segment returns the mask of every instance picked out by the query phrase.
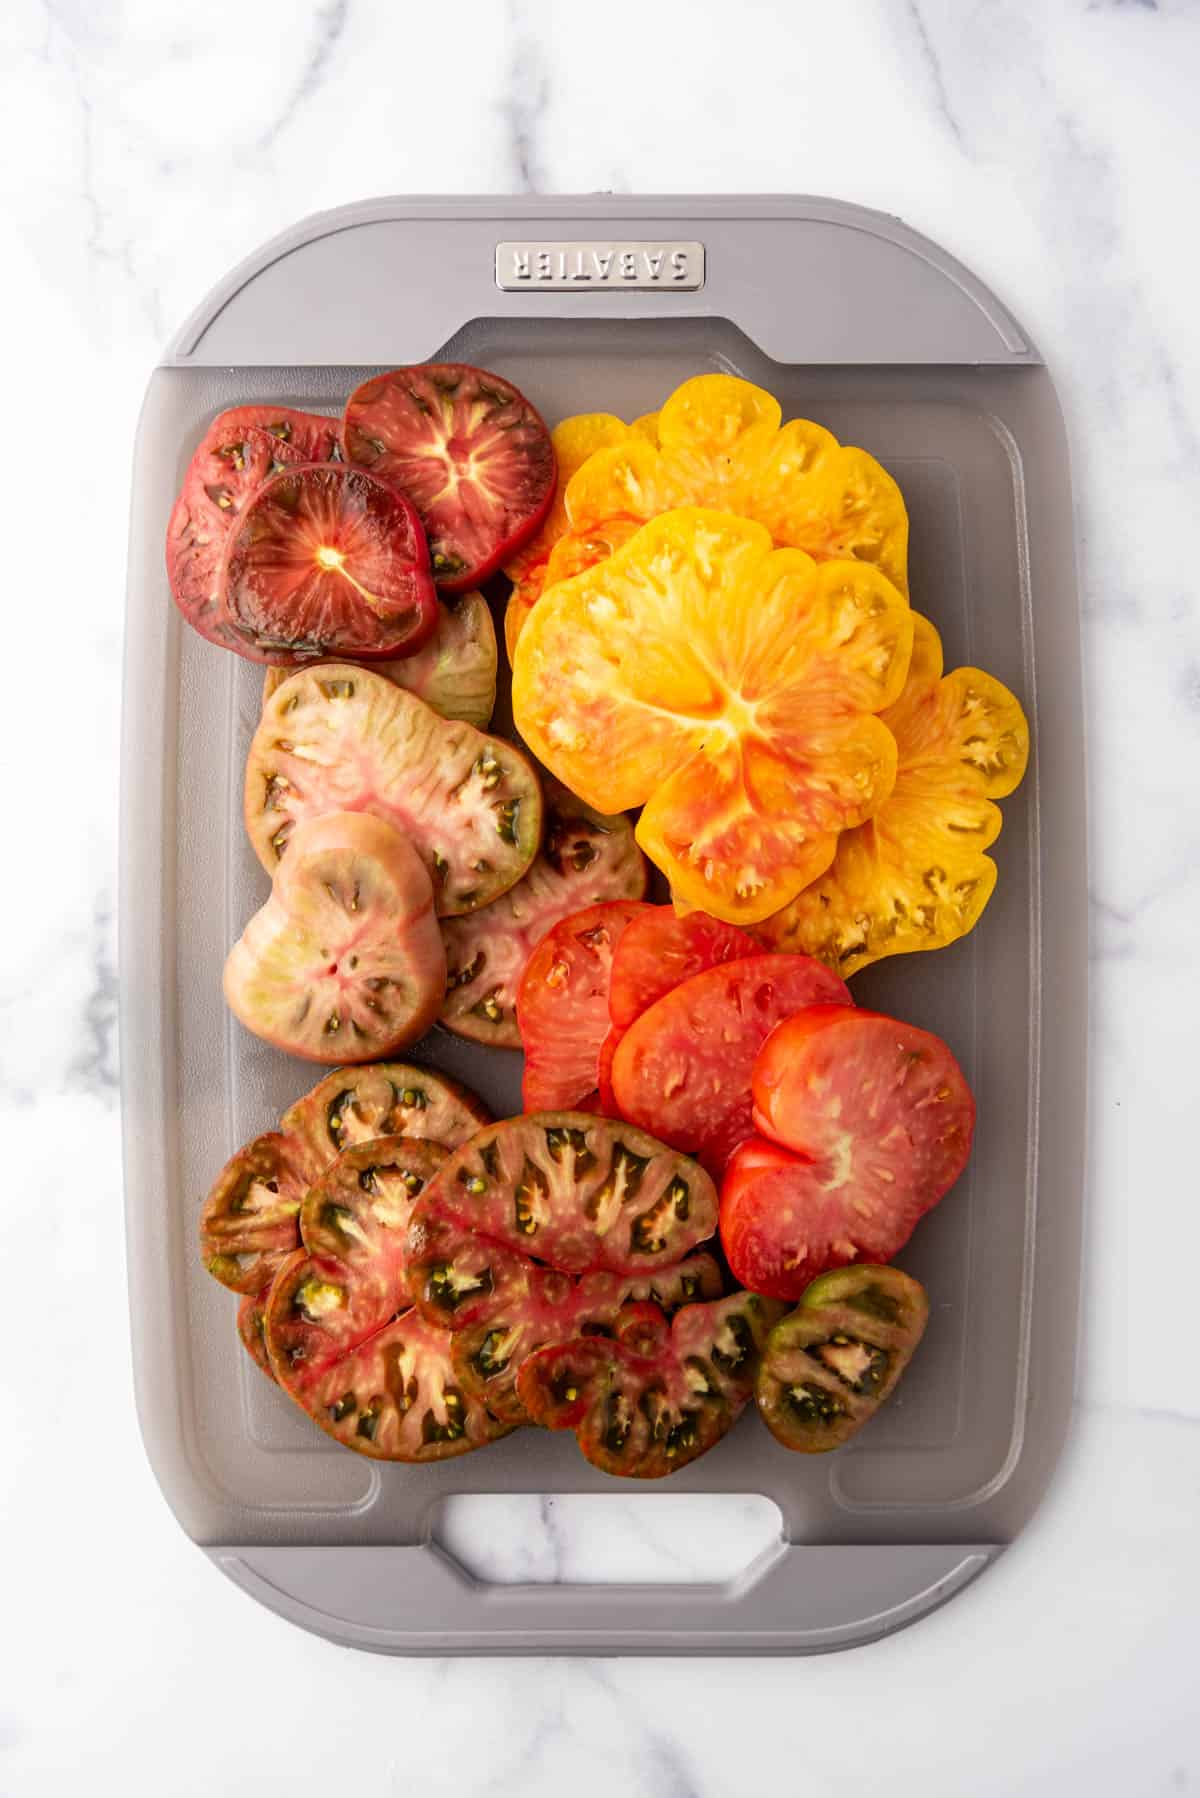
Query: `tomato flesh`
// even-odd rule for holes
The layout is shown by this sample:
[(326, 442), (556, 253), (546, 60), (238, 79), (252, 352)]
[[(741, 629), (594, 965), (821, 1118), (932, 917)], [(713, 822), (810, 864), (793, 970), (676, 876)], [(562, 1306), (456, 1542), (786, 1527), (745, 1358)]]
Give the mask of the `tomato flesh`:
[(389, 1135), (437, 1142), (449, 1150), (458, 1147), (492, 1119), (486, 1107), (476, 1095), (460, 1083), (428, 1067), (396, 1061), (340, 1068), (329, 1074), (285, 1111), (279, 1125), (310, 1185), (345, 1149)]
[(322, 656), (399, 657), (420, 649), (438, 626), (438, 610), (425, 539), (415, 510), (399, 491), (366, 471), (328, 462), (289, 466), (265, 481), (246, 501), (229, 534), (218, 579), (223, 614), (242, 653), (254, 659), (292, 665)]
[(275, 1378), (266, 1347), (265, 1332), (266, 1291), (247, 1295), (241, 1299), (237, 1312), (237, 1326), (239, 1338), (248, 1355), (265, 1376), (274, 1383)]
[(244, 1026), (285, 1051), (311, 1060), (338, 1063), (370, 1060), (417, 1039), (432, 1025), (445, 989), (445, 956), (434, 911), (432, 883), (412, 842), (391, 825), (365, 813), (334, 813), (310, 821), (297, 830), (288, 856), (275, 877), (271, 897), (249, 923), (226, 961), (223, 984), (227, 1004)]
[(657, 1000), (689, 978), (712, 967), (762, 952), (763, 946), (752, 933), (697, 911), (680, 917), (670, 905), (647, 910), (630, 922), (614, 952), (608, 1007), (614, 1029), (623, 1033)]
[(929, 1033), (877, 1014), (817, 1006), (788, 1020), (768, 1039), (754, 1071), (755, 1121), (775, 1138), (752, 1137), (731, 1157), (722, 1186), (721, 1227), (722, 1244), (737, 1279), (780, 1298), (799, 1298), (816, 1274), (859, 1260), (886, 1263), (904, 1246), (920, 1218), (942, 1198), (963, 1171), (970, 1152), (976, 1110), (968, 1084), (947, 1046)]
[(225, 1164), (209, 1192), (200, 1217), (200, 1249), (207, 1272), (232, 1291), (251, 1295), (266, 1289), (284, 1259), (298, 1244), (298, 1218), (307, 1183), (305, 1162), (293, 1140), (283, 1132), (266, 1132), (245, 1145)]
[(445, 592), (456, 592), (481, 583), (536, 533), (552, 504), (556, 482), (555, 458), (549, 431), (529, 401), (503, 377), (462, 364), (432, 364), (397, 369), (368, 380), (349, 397), (341, 435), (347, 460), (386, 478), (413, 502), (428, 538), (435, 581)]
[(534, 948), (554, 925), (584, 908), (600, 902), (640, 899), (646, 887), (646, 864), (635, 843), (632, 823), (623, 815), (604, 818), (553, 781), (545, 792), (545, 830), (542, 849), (521, 881), (483, 909), (464, 918), (447, 920), (442, 926), (448, 965), (447, 996), (441, 1012), (442, 1024), (471, 1040), (508, 1048), (521, 1048), (515, 1003), (521, 976)]
[(600, 1052), (609, 1030), (608, 995), (613, 952), (626, 925), (647, 907), (631, 901), (593, 905), (558, 923), (545, 935), (529, 957), (517, 992), (517, 1018), (525, 1054), (522, 1094), (526, 1111), (571, 1109), (597, 1102)]
[(227, 539), (248, 498), (268, 477), (295, 463), (323, 461), (338, 453), (337, 426), (329, 419), (284, 408), (245, 406), (224, 411), (212, 422), (190, 462), (168, 525), (166, 548), (168, 578), (173, 598), (187, 622), (209, 641), (240, 651), (240, 646), (221, 610), (218, 577)]
[(837, 1447), (854, 1436), (892, 1394), (924, 1332), (930, 1311), (927, 1295), (918, 1282), (897, 1268), (862, 1264), (821, 1275), (805, 1290), (798, 1307), (775, 1325), (766, 1342), (756, 1379), (756, 1399), (760, 1415), (778, 1442), (794, 1452), (821, 1453)]
[(618, 1043), (612, 1065), (613, 1094), (621, 1115), (698, 1157), (712, 1171), (719, 1173), (736, 1147), (753, 1133), (751, 1079), (756, 1056), (773, 1029), (784, 1019), (810, 1005), (852, 1006), (846, 985), (821, 963), (804, 956), (759, 954), (718, 965), (685, 980), (639, 1016)]

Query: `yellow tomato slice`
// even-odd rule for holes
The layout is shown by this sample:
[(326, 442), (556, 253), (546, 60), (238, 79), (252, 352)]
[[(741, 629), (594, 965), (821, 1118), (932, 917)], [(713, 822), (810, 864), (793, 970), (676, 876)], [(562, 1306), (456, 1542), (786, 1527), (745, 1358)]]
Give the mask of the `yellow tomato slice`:
[(912, 645), (912, 613), (894, 586), (871, 565), (842, 560), (819, 564), (797, 549), (774, 550), (765, 527), (730, 514), (685, 507), (652, 520), (607, 559), (548, 588), (523, 627), (514, 664), (513, 699), (516, 726), (537, 755), (588, 803), (607, 813), (646, 805), (637, 840), (684, 900), (730, 922), (754, 923), (773, 914), (829, 864), (836, 834), (869, 818), (889, 795), (895, 774), (895, 739), (874, 714), (894, 702), (903, 683)]
[(1018, 700), (1003, 684), (976, 668), (959, 668), (944, 676), (940, 638), (929, 620), (914, 615), (914, 645), (907, 682), (898, 700), (881, 715), (898, 743), (898, 769), (892, 794), (870, 820), (842, 835), (829, 870), (764, 927), (776, 944), (817, 956), (844, 976), (884, 956), (946, 946), (969, 932), (977, 922), (995, 886), (998, 870), (986, 852), (1001, 830), (1001, 813), (994, 801), (1011, 793), (1023, 777), (1029, 754), (1029, 728)]
[(860, 449), (840, 445), (832, 433), (811, 421), (795, 420), (782, 426), (780, 406), (770, 394), (748, 382), (726, 375), (705, 375), (684, 383), (668, 400), (658, 417), (656, 435), (635, 430), (589, 457), (569, 480), (564, 498), (569, 537), (585, 536), (603, 555), (602, 525), (620, 514), (644, 521), (676, 507), (701, 506), (730, 511), (764, 524), (778, 545), (801, 548), (818, 560), (847, 558), (875, 565), (907, 596), (907, 513), (897, 483), (875, 459)]

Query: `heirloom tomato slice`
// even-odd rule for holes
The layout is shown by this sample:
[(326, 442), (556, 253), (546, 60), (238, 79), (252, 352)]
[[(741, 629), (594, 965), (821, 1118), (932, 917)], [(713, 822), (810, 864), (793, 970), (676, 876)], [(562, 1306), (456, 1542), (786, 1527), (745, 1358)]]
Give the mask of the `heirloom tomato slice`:
[(918, 1221), (955, 1184), (969, 1157), (976, 1111), (970, 1089), (949, 1048), (933, 1034), (878, 1014), (821, 1005), (796, 1013), (770, 1035), (757, 1060), (754, 1073), (754, 1120), (763, 1136), (749, 1138), (730, 1159), (722, 1185), (721, 1236), (735, 1278), (775, 1297), (799, 1299), (815, 1275), (854, 1261), (887, 1262), (905, 1245)]
[(517, 589), (525, 588), (531, 604), (538, 596), (550, 552), (568, 525), (563, 500), (567, 482), (596, 450), (621, 442), (630, 434), (631, 427), (613, 414), (599, 412), (569, 416), (553, 428), (551, 435), (557, 478), (554, 498), (539, 530), (504, 564), (504, 572)]
[[(371, 670), (415, 695), (443, 718), (462, 721), (484, 730), (495, 707), (498, 658), (497, 641), (491, 611), (481, 594), (473, 591), (438, 603), (435, 632), (422, 647), (401, 659), (372, 659)], [(269, 667), (264, 678), (264, 704), (288, 676), (288, 668)]]
[(505, 617), (505, 636), (510, 662), (514, 659), (517, 641), (533, 607), (548, 589), (605, 559), (626, 543), (641, 527), (641, 520), (622, 517), (606, 521), (591, 532), (568, 533), (556, 542), (546, 562), (515, 589), (510, 596)]
[(670, 905), (644, 909), (624, 930), (614, 953), (609, 994), (609, 1012), (615, 1030), (623, 1033), (656, 1001), (694, 975), (721, 964), (762, 953), (764, 946), (753, 934), (696, 911), (680, 917)]
[(629, 1305), (616, 1319), (612, 1338), (586, 1335), (539, 1351), (525, 1359), (517, 1378), (517, 1392), (531, 1420), (550, 1429), (573, 1429), (585, 1457), (608, 1474), (653, 1479), (672, 1473), (712, 1448), (727, 1432), (750, 1398), (762, 1346), (781, 1308), (751, 1292), (739, 1292), (711, 1303), (684, 1306), (670, 1324), (659, 1307), (651, 1303)]
[(393, 825), (364, 813), (333, 813), (310, 820), (296, 830), (286, 860), (275, 875), (271, 897), (248, 924), (226, 961), (223, 985), (227, 1004), (244, 1026), (282, 1050), (318, 1062), (370, 1061), (422, 1036), (436, 1018), (445, 990), (445, 955), (434, 911), (432, 884), (416, 849)]
[(440, 717), (411, 694), (369, 670), (348, 664), (332, 664), (293, 673), (267, 701), (246, 761), (245, 818), (252, 845), (266, 870), (273, 872), (298, 824), (331, 811), (371, 813), (410, 836), (432, 877), (438, 916), (458, 915), (489, 903), (523, 876), (537, 851), (541, 830), (541, 792), (529, 759), (509, 743)]
[(313, 1182), (347, 1147), (393, 1135), (436, 1142), (448, 1149), (457, 1148), (491, 1119), (487, 1108), (467, 1087), (432, 1068), (392, 1061), (340, 1068), (329, 1074), (285, 1112), (279, 1125), (304, 1173), (306, 1184)]
[(713, 1256), (700, 1252), (654, 1275), (627, 1276), (595, 1271), (574, 1278), (525, 1257), (515, 1257), (507, 1275), (479, 1306), (472, 1307), (472, 1323), (460, 1329), (452, 1315), (452, 1359), (464, 1390), (479, 1398), (496, 1418), (515, 1424), (528, 1420), (516, 1390), (517, 1376), (525, 1357), (541, 1348), (582, 1335), (610, 1334), (625, 1305), (650, 1299), (668, 1313), (682, 1305), (721, 1295), (721, 1273)]
[(274, 1383), (275, 1378), (265, 1343), (265, 1317), (267, 1293), (265, 1288), (263, 1292), (244, 1295), (237, 1309), (237, 1324), (238, 1334), (244, 1348), (255, 1364), (266, 1377)]
[(862, 822), (883, 804), (895, 780), (896, 740), (875, 714), (893, 701), (904, 681), (912, 643), (912, 617), (905, 600), (874, 567), (844, 560), (818, 564), (798, 549), (773, 550), (764, 527), (730, 515), (685, 509), (647, 523), (612, 559), (550, 589), (534, 609), (519, 641), (512, 682), (516, 725), (536, 755), (588, 803), (611, 812), (644, 804), (637, 840), (687, 905), (729, 922), (751, 925), (772, 914), (829, 866), (839, 832)]
[(918, 1282), (897, 1268), (862, 1264), (821, 1275), (808, 1286), (797, 1308), (775, 1325), (767, 1339), (755, 1382), (758, 1412), (781, 1445), (796, 1452), (819, 1453), (838, 1447), (856, 1433), (890, 1396), (925, 1331), (929, 1310), (928, 1296)]
[(570, 1275), (601, 1269), (621, 1274), (656, 1274), (689, 1253), (716, 1227), (716, 1196), (712, 1181), (695, 1163), (634, 1127), (578, 1111), (521, 1116), (488, 1127), (452, 1156), (413, 1213), (408, 1249), (410, 1292), (429, 1317), (444, 1321), (461, 1310), (460, 1326), (476, 1321), (472, 1305), (499, 1287), (493, 1259), (507, 1278), (513, 1255), (530, 1257)]
[(557, 923), (538, 943), (526, 963), (517, 992), (517, 1020), (525, 1056), (522, 1095), (526, 1111), (573, 1109), (593, 1104), (598, 1091), (600, 1053), (609, 1030), (608, 995), (613, 952), (623, 930), (645, 907), (635, 901), (617, 901), (591, 906)]
[(528, 400), (504, 378), (465, 364), (430, 364), (393, 370), (368, 380), (349, 397), (343, 421), (342, 438), (347, 462), (364, 466), (398, 487), (414, 504), (428, 537), (434, 577), (444, 592), (456, 592), (480, 584), (537, 532), (552, 503), (556, 482), (554, 451), (546, 425)]
[(209, 1192), (200, 1217), (200, 1252), (208, 1272), (228, 1289), (245, 1294), (255, 1294), (269, 1285), (280, 1264), (298, 1243), (298, 1216), (308, 1181), (304, 1161), (292, 1140), (282, 1132), (269, 1132), (248, 1142), (225, 1164)]
[(218, 574), (230, 530), (250, 495), (270, 476), (295, 463), (323, 461), (338, 453), (337, 425), (329, 419), (280, 407), (244, 406), (224, 411), (212, 422), (189, 465), (168, 525), (166, 548), (168, 577), (173, 597), (186, 621), (207, 639), (228, 648), (241, 649), (223, 616), (219, 601)]
[(234, 637), (231, 646), (252, 659), (291, 665), (324, 656), (399, 657), (421, 648), (437, 627), (438, 611), (424, 534), (414, 509), (396, 488), (363, 470), (330, 463), (310, 463), (284, 468), (249, 495), (229, 533), (218, 578), (222, 614)]
[(777, 1025), (805, 1007), (849, 1007), (853, 1004), (844, 983), (821, 963), (801, 955), (757, 954), (712, 967), (684, 981), (638, 1016), (616, 1046), (611, 1075), (615, 1103), (622, 1116), (698, 1157), (718, 1174), (737, 1145), (753, 1133), (751, 1078), (759, 1051)]
[(640, 899), (646, 888), (646, 864), (635, 843), (632, 823), (622, 815), (605, 818), (553, 781), (544, 795), (545, 827), (542, 848), (524, 878), (481, 911), (442, 923), (448, 972), (441, 1022), (458, 1034), (482, 1043), (511, 1048), (522, 1047), (516, 1012), (517, 988), (532, 950), (554, 925), (585, 907), (607, 901)]
[(906, 596), (908, 518), (900, 489), (881, 464), (861, 449), (841, 445), (827, 429), (801, 418), (781, 426), (782, 411), (771, 394), (733, 376), (712, 374), (692, 378), (675, 391), (658, 414), (656, 442), (633, 438), (597, 452), (569, 481), (564, 503), (570, 527), (564, 538), (593, 534), (596, 560), (605, 553), (597, 528), (620, 515), (645, 521), (679, 507), (700, 506), (735, 513), (763, 524), (777, 544), (802, 549), (817, 560), (852, 559), (875, 567)]
[(914, 646), (906, 684), (898, 700), (880, 715), (897, 742), (898, 764), (893, 792), (870, 820), (840, 836), (833, 861), (826, 872), (762, 928), (778, 945), (816, 955), (846, 976), (884, 956), (943, 947), (970, 932), (982, 914), (997, 881), (996, 864), (985, 852), (1001, 830), (1001, 813), (993, 801), (1012, 793), (1024, 775), (1029, 753), (1029, 728), (1018, 700), (1003, 684), (978, 669), (963, 666), (943, 677), (941, 640), (929, 621), (914, 614)]

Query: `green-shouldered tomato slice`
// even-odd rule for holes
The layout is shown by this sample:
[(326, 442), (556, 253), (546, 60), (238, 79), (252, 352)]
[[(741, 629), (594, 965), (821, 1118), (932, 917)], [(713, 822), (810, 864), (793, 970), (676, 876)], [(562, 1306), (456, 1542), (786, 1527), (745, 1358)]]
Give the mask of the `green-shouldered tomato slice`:
[(518, 984), (534, 948), (556, 924), (587, 907), (604, 902), (640, 899), (646, 888), (647, 866), (635, 843), (632, 822), (622, 814), (609, 818), (593, 811), (556, 782), (547, 783), (545, 795), (545, 831), (541, 851), (522, 880), (480, 911), (442, 923), (447, 959), (447, 992), (440, 1021), (456, 1033), (478, 1042), (506, 1048), (521, 1048), (516, 1009)]
[(517, 1017), (525, 1058), (522, 1094), (526, 1111), (571, 1109), (598, 1103), (599, 1055), (609, 1029), (608, 994), (613, 952), (627, 923), (649, 908), (631, 900), (592, 905), (558, 923), (542, 938), (527, 961), (517, 994)]
[(271, 1367), (265, 1340), (265, 1315), (268, 1289), (245, 1295), (240, 1301), (237, 1311), (237, 1328), (240, 1341), (253, 1362), (268, 1379), (275, 1383), (275, 1375)]
[(371, 378), (349, 396), (341, 434), (347, 460), (385, 477), (412, 500), (428, 537), (435, 580), (445, 592), (456, 592), (481, 583), (537, 532), (552, 503), (556, 485), (556, 462), (549, 431), (530, 401), (501, 376), (468, 365), (431, 363), (394, 370)]
[(252, 1295), (267, 1288), (283, 1260), (298, 1245), (298, 1216), (308, 1181), (304, 1159), (286, 1133), (270, 1132), (257, 1137), (237, 1151), (218, 1174), (202, 1210), (200, 1220), (200, 1254), (209, 1273), (230, 1290)]
[(894, 1267), (861, 1264), (822, 1275), (807, 1288), (797, 1308), (776, 1324), (768, 1337), (755, 1381), (758, 1410), (770, 1431), (783, 1446), (796, 1452), (821, 1453), (840, 1446), (858, 1432), (891, 1395), (925, 1331), (929, 1310), (927, 1294), (916, 1280)]
[(801, 955), (759, 954), (715, 966), (682, 982), (638, 1017), (618, 1043), (612, 1065), (612, 1086), (620, 1115), (698, 1157), (715, 1173), (722, 1169), (735, 1148), (752, 1133), (751, 1076), (757, 1054), (774, 1027), (808, 1005), (852, 1006), (846, 985), (821, 963)]
[(172, 595), (186, 621), (206, 640), (242, 651), (221, 609), (218, 576), (228, 537), (248, 498), (272, 475), (296, 463), (324, 461), (339, 452), (335, 421), (283, 407), (243, 406), (224, 411), (213, 421), (191, 460), (168, 525), (166, 551), (168, 577)]
[(629, 1304), (616, 1320), (613, 1338), (582, 1336), (528, 1356), (518, 1373), (517, 1392), (531, 1419), (548, 1428), (574, 1430), (583, 1455), (606, 1473), (627, 1477), (655, 1479), (676, 1471), (710, 1449), (726, 1434), (751, 1395), (761, 1347), (781, 1308), (757, 1295), (742, 1291), (711, 1303), (684, 1306), (670, 1324), (658, 1305)]
[(309, 1185), (346, 1149), (360, 1143), (392, 1135), (434, 1141), (451, 1150), (460, 1146), (492, 1119), (484, 1103), (463, 1084), (429, 1067), (392, 1061), (337, 1068), (286, 1110), (280, 1122), (280, 1131), (288, 1138)]

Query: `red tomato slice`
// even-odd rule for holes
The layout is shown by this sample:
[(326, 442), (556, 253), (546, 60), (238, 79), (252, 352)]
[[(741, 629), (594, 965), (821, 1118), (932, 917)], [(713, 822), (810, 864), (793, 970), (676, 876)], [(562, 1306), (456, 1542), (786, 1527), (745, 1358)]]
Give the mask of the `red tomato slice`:
[(435, 580), (444, 592), (460, 592), (485, 580), (538, 530), (554, 498), (557, 467), (550, 435), (540, 415), (515, 387), (496, 375), (465, 364), (431, 364), (394, 370), (368, 380), (350, 396), (342, 425), (346, 459), (387, 478), (411, 499), (428, 534)]
[(745, 957), (692, 976), (655, 1003), (635, 1021), (618, 1044), (612, 1066), (612, 1088), (621, 1115), (677, 1147), (697, 1155), (710, 1170), (719, 1173), (737, 1145), (753, 1133), (751, 1078), (756, 1056), (767, 1037), (782, 1020), (810, 1005), (850, 1006), (853, 1002), (843, 982), (819, 962), (800, 955), (763, 954)]
[(589, 906), (556, 924), (538, 943), (526, 964), (517, 993), (517, 1019), (525, 1055), (522, 1095), (526, 1112), (579, 1109), (592, 1106), (597, 1096), (600, 1051), (609, 1029), (608, 996), (614, 947), (631, 919), (652, 908), (631, 900)]
[(632, 921), (622, 937), (614, 955), (609, 1000), (611, 1022), (618, 1032), (626, 1031), (645, 1010), (683, 981), (711, 967), (763, 952), (763, 946), (750, 932), (697, 911), (680, 917), (670, 905), (657, 907)]
[(721, 1237), (735, 1277), (757, 1290), (777, 1297), (798, 1299), (816, 1274), (857, 1260), (885, 1264), (904, 1246), (921, 1216), (935, 1205), (960, 1176), (970, 1153), (976, 1107), (964, 1076), (948, 1047), (932, 1034), (881, 1015), (816, 1005), (783, 1023), (767, 1041), (754, 1070), (755, 1122), (787, 1143), (755, 1137), (744, 1143), (729, 1162), (722, 1188)]
[(286, 468), (271, 477), (247, 499), (229, 535), (218, 580), (223, 615), (233, 634), (232, 647), (252, 659), (290, 666), (319, 656), (401, 657), (420, 649), (438, 626), (438, 609), (425, 539), (415, 510), (396, 488), (361, 469), (326, 463), (309, 463)]
[(597, 1075), (598, 1103), (600, 1112), (609, 1117), (618, 1115), (612, 1083), (612, 1064), (621, 1033), (611, 1028), (603, 1040), (599, 1053)]
[(187, 622), (207, 639), (228, 648), (237, 646), (219, 605), (217, 578), (228, 535), (250, 494), (271, 475), (293, 463), (326, 460), (338, 450), (337, 428), (332, 420), (279, 407), (245, 406), (222, 412), (210, 426), (189, 465), (168, 526), (166, 548), (168, 577), (174, 599)]

